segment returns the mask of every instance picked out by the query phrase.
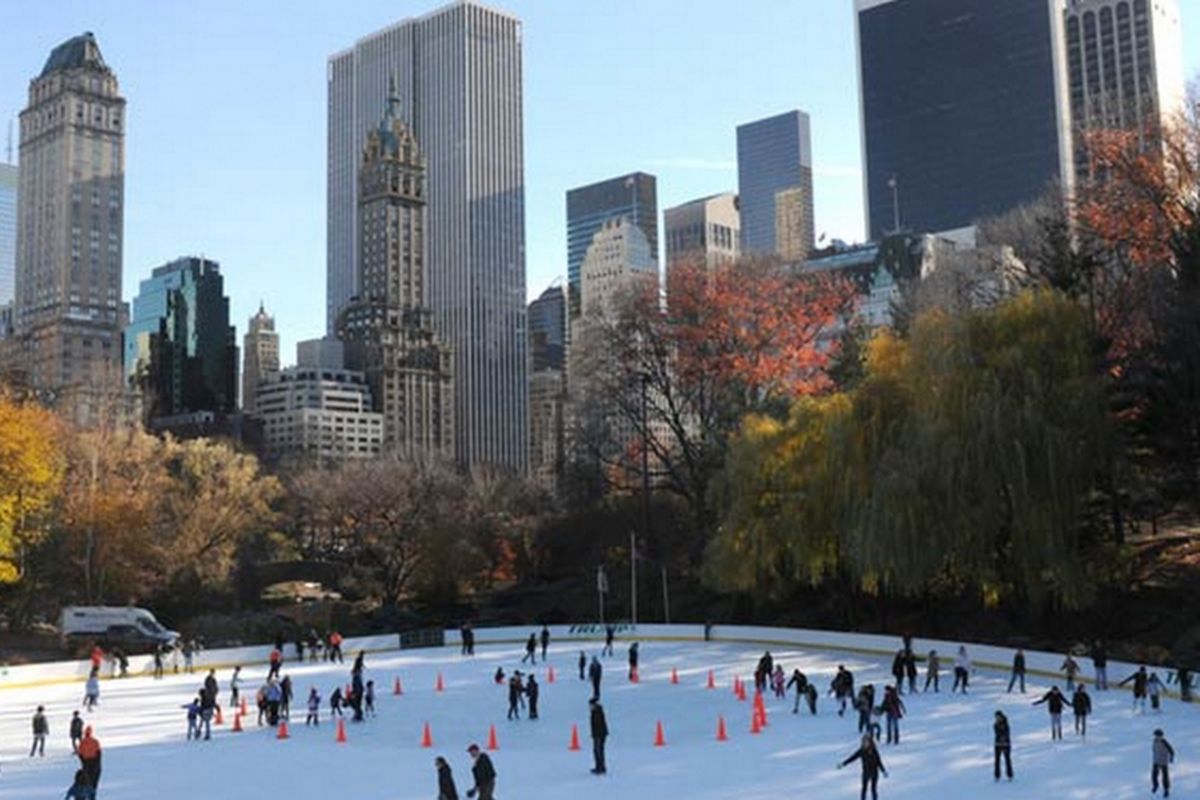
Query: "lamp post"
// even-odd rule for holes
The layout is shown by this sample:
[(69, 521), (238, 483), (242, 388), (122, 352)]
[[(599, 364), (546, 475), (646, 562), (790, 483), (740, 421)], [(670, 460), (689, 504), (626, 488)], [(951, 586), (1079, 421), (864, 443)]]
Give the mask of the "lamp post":
[(893, 233), (899, 233), (900, 229), (900, 211), (898, 195), (898, 180), (896, 175), (892, 174), (888, 181), (888, 185), (892, 191), (893, 201)]

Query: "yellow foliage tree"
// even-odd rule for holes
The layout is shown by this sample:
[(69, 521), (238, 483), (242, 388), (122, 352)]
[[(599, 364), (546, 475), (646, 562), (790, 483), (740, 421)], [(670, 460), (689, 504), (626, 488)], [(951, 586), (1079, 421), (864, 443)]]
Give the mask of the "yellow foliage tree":
[(61, 488), (64, 466), (59, 424), (54, 416), (38, 406), (17, 401), (0, 393), (0, 584), (12, 584), (22, 579), (23, 565), (27, 550), (47, 535), (46, 516)]

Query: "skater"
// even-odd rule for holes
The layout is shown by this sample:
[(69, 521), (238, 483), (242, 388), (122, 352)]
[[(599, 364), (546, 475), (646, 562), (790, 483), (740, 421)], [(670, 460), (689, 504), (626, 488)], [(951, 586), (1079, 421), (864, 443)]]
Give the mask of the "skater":
[(104, 656), (103, 650), (98, 645), (94, 644), (90, 652), (91, 670), (98, 672), (102, 664)]
[(505, 674), (502, 667), (498, 667), (494, 675), (494, 683), (498, 685), (504, 685), (505, 681)]
[(36, 752), (40, 757), (44, 757), (45, 741), (49, 732), (49, 726), (44, 711), (44, 706), (39, 705), (32, 719), (32, 726), (33, 740), (31, 750), (29, 755), (32, 759)]
[(528, 699), (528, 719), (533, 720), (538, 719), (538, 712), (539, 686), (533, 674), (530, 674), (524, 690), (525, 694)]
[(342, 645), (344, 640), (341, 634), (335, 630), (330, 634), (328, 639), (329, 649), (328, 659), (331, 663), (335, 661), (340, 664), (344, 662), (342, 650)]
[(84, 707), (89, 713), (98, 705), (100, 694), (99, 674), (97, 669), (92, 669), (86, 682), (85, 687)]
[(840, 770), (856, 760), (860, 760), (862, 769), (862, 780), (860, 796), (860, 800), (866, 800), (868, 788), (869, 786), (873, 800), (878, 800), (877, 787), (880, 771), (887, 778), (888, 773), (877, 750), (875, 740), (869, 735), (864, 735), (861, 740), (861, 747), (837, 766)]
[(817, 713), (817, 704), (818, 692), (816, 687), (811, 681), (808, 685), (805, 693), (808, 707), (810, 711), (810, 714), (815, 716)]
[(306, 727), (310, 725), (319, 727), (319, 713), (321, 698), (319, 693), (316, 687), (310, 687), (310, 692), (307, 699), (307, 713), (305, 723)]
[(204, 728), (204, 738), (206, 741), (211, 739), (211, 725), (215, 713), (216, 703), (216, 696), (207, 685), (199, 690), (199, 701), (200, 721)]
[(793, 672), (791, 677), (786, 685), (785, 690), (795, 686), (795, 702), (793, 712), (794, 714), (798, 713), (802, 697), (806, 694), (808, 683), (806, 675), (797, 668)]
[(540, 640), (543, 662), (546, 662), (548, 657), (548, 648), (551, 636), (547, 626), (544, 624), (540, 634)]
[(1098, 640), (1093, 645), (1091, 656), (1093, 661), (1096, 689), (1099, 691), (1104, 691), (1108, 689), (1107, 678), (1107, 654), (1106, 647), (1102, 641)]
[(1033, 705), (1047, 704), (1051, 722), (1052, 741), (1062, 739), (1062, 729), (1061, 718), (1066, 699), (1060, 691), (1057, 686), (1053, 686), (1050, 691), (1038, 700), (1034, 701)]
[(589, 678), (592, 684), (593, 693), (592, 697), (598, 701), (600, 698), (600, 688), (602, 677), (602, 667), (597, 657), (594, 655), (588, 669)]
[(844, 716), (847, 704), (853, 701), (854, 695), (854, 686), (853, 675), (843, 665), (839, 665), (837, 672), (831, 683), (829, 693), (834, 695), (839, 704), (838, 716)]
[(630, 645), (628, 652), (629, 678), (630, 682), (637, 682), (638, 678), (639, 648), (639, 643), (635, 642)]
[[(469, 622), (464, 622), (460, 627), (461, 649), (461, 656), (467, 656), (473, 655), (473, 631)], [(449, 768), (447, 763), (447, 769)]]
[(279, 683), (273, 679), (268, 682), (266, 691), (267, 721), (269, 726), (274, 727), (278, 725), (280, 717), (280, 709), (283, 695), (281, 687)]
[(467, 798), (473, 798), (478, 795), (479, 800), (494, 800), (494, 792), (496, 777), (496, 772), (489, 756), (481, 752), (478, 744), (471, 744), (468, 751), (474, 761), (472, 772), (475, 783), (474, 787), (467, 792)]
[(1092, 709), (1092, 702), (1084, 684), (1080, 682), (1076, 688), (1071, 703), (1074, 714), (1074, 729), (1076, 734), (1086, 738), (1086, 720)]
[(375, 703), (375, 685), (373, 680), (369, 680), (366, 684), (365, 697), (365, 710), (368, 716), (373, 718), (376, 716)]
[(88, 778), (84, 771), (80, 769), (75, 774), (73, 785), (68, 790), (63, 800), (95, 800), (96, 795), (94, 790), (88, 782)]
[(522, 658), (520, 663), (523, 664), (528, 661), (532, 664), (536, 665), (537, 638), (535, 633), (531, 633), (526, 641), (525, 650), (525, 654)]
[(153, 655), (153, 679), (158, 680), (163, 679), (164, 669), (164, 645), (159, 644), (155, 647)]
[(94, 736), (91, 726), (87, 726), (84, 731), (84, 735), (79, 745), (77, 753), (80, 760), (81, 768), (86, 777), (88, 785), (92, 788), (94, 794), (98, 792), (98, 786), (101, 774), (101, 768), (102, 752), (100, 744)]
[(871, 715), (874, 709), (874, 688), (872, 684), (866, 684), (861, 687), (855, 700), (853, 706), (858, 712), (858, 730), (859, 734), (869, 732), (871, 723)]
[(214, 703), (219, 696), (219, 688), (214, 669), (211, 669), (204, 681), (204, 688), (209, 691)]
[(894, 679), (897, 691), (902, 694), (905, 675), (905, 664), (906, 660), (905, 651), (902, 649), (897, 651), (893, 659), (891, 671)]
[(578, 663), (579, 679), (582, 681), (586, 679), (587, 658), (585, 652), (581, 650), (579, 654)]
[(772, 686), (774, 694), (777, 699), (785, 698), (786, 694), (786, 678), (782, 665), (776, 665), (774, 673), (772, 677)]
[(923, 691), (927, 692), (932, 682), (935, 694), (940, 692), (940, 659), (935, 649), (931, 650), (927, 658), (927, 673)]
[(330, 696), (330, 714), (331, 720), (334, 715), (340, 717), (344, 717), (343, 710), (343, 697), (341, 687), (336, 687)]
[(1167, 683), (1174, 681), (1179, 687), (1180, 699), (1184, 702), (1192, 703), (1192, 679), (1191, 670), (1186, 667), (1180, 666), (1173, 675), (1168, 673)]
[(238, 707), (240, 698), (240, 691), (241, 675), (240, 677), (241, 666), (235, 666), (233, 673), (230, 680), (230, 707), (236, 711)]
[(613, 645), (615, 637), (615, 626), (611, 625), (606, 625), (605, 630), (605, 644), (603, 650), (602, 648), (601, 656), (607, 656), (611, 657), (613, 654)]
[(187, 729), (187, 734), (186, 738), (188, 741), (199, 740), (200, 736), (200, 699), (197, 697), (190, 702), (182, 706), (186, 711)]
[(1154, 713), (1160, 713), (1160, 695), (1164, 689), (1164, 687), (1156, 672), (1151, 674), (1147, 682), (1147, 693), (1149, 697), (1151, 708)]
[(1170, 788), (1169, 765), (1174, 762), (1175, 754), (1174, 749), (1166, 739), (1161, 728), (1153, 731), (1152, 752), (1152, 793), (1156, 794), (1158, 789), (1160, 775), (1164, 794), (1164, 798), (1170, 796)]
[(882, 705), (885, 715), (887, 744), (900, 744), (900, 734), (899, 721), (904, 716), (906, 709), (897, 689), (893, 687), (886, 687)]
[(265, 683), (256, 691), (256, 703), (258, 711), (257, 722), (258, 727), (264, 725), (264, 718), (267, 713), (268, 706), (267, 699), (267, 691), (268, 687)]
[(267, 676), (268, 680), (278, 679), (283, 660), (282, 652), (277, 648), (271, 651), (269, 655), (269, 670)]
[(508, 700), (509, 704), (507, 716), (507, 720), (520, 719), (519, 708), (519, 703), (524, 689), (521, 679), (521, 673), (517, 670), (509, 680), (509, 689)]
[(952, 688), (952, 693), (960, 687), (963, 694), (967, 693), (970, 672), (971, 670), (971, 663), (965, 646), (960, 646), (956, 657), (954, 670), (955, 676), (954, 684)]
[[(442, 756), (435, 757), (435, 767), (437, 771), (439, 793), (437, 800), (459, 800), (459, 797), (450, 766)], [(469, 655), (464, 650), (463, 655)]]
[(1148, 678), (1145, 666), (1141, 666), (1137, 671), (1121, 681), (1118, 685), (1123, 686), (1132, 682), (1133, 700), (1133, 709), (1137, 711), (1140, 707), (1141, 714), (1145, 712), (1145, 702), (1147, 690)]
[(310, 663), (316, 662), (320, 660), (321, 641), (320, 637), (314, 628), (310, 627), (307, 637), (307, 644)]
[(1076, 678), (1080, 670), (1079, 666), (1072, 656), (1068, 653), (1060, 669), (1064, 672), (1066, 680), (1066, 691), (1071, 694), (1074, 690)]
[(69, 734), (73, 753), (77, 754), (78, 750), (78, 745), (83, 736), (83, 720), (79, 715), (79, 711), (75, 710), (72, 714), (72, 718), (69, 727)]
[(590, 713), (590, 732), (593, 743), (594, 766), (591, 772), (595, 775), (601, 775), (606, 774), (605, 745), (608, 734), (608, 728), (604, 711), (599, 701), (593, 698), (589, 701)]
[(280, 684), (280, 716), (284, 719), (290, 721), (290, 704), (294, 694), (292, 682), (290, 676), (284, 676)]
[(1026, 691), (1025, 686), (1026, 666), (1025, 655), (1022, 649), (1019, 649), (1014, 656), (1012, 666), (1010, 680), (1006, 693), (1011, 693), (1015, 684), (1019, 681), (1020, 691), (1023, 695)]
[(905, 649), (905, 671), (909, 684), (909, 690), (910, 694), (916, 694), (917, 675), (918, 671), (915, 654), (912, 650), (911, 645)]
[(294, 644), (296, 652), (297, 663), (303, 664), (304, 660), (304, 649), (305, 645), (304, 638), (298, 630)]
[(184, 660), (185, 672), (188, 674), (194, 674), (194, 655), (197, 648), (196, 643), (194, 639), (187, 639), (182, 646), (182, 653)]
[(998, 782), (1001, 777), (1001, 762), (1003, 758), (1007, 780), (1011, 781), (1013, 777), (1013, 772), (1011, 756), (1011, 737), (1009, 724), (1007, 718), (1002, 711), (996, 710), (993, 728), (994, 732), (994, 780)]

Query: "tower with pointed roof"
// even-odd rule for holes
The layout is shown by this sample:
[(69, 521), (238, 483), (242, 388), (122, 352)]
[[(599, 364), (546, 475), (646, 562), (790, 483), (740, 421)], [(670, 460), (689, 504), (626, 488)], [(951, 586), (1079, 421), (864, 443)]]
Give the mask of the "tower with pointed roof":
[(280, 370), (279, 336), (275, 329), (275, 319), (265, 311), (265, 307), (260, 300), (260, 307), (257, 313), (249, 318), (247, 332), (244, 338), (242, 384), (242, 408), (245, 413), (252, 414), (257, 413), (256, 400), (258, 386), (267, 376)]
[(359, 293), (339, 316), (338, 335), (345, 343), (346, 368), (365, 371), (377, 411), (384, 414), (384, 448), (410, 456), (454, 457), (453, 353), (438, 334), (428, 302), (426, 230), (426, 162), (413, 133), (401, 117), (401, 105), (393, 80), (382, 119), (367, 135), (359, 170)]

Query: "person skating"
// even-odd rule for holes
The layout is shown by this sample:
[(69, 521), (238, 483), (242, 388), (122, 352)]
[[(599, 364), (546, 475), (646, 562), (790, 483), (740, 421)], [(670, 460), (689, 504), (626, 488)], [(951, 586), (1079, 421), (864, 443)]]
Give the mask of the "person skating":
[(1147, 693), (1149, 697), (1152, 711), (1155, 713), (1160, 713), (1160, 695), (1164, 689), (1163, 685), (1156, 672), (1151, 674), (1147, 682)]
[(186, 710), (187, 732), (186, 740), (190, 741), (198, 741), (200, 737), (200, 699), (197, 697), (181, 707)]
[(341, 634), (335, 630), (328, 636), (329, 650), (329, 662), (345, 663), (342, 651), (342, 645), (344, 640)]
[(466, 656), (470, 656), (474, 654), (474, 633), (470, 621), (463, 623), (460, 628), (460, 635), (462, 647), (461, 650), (461, 655)]
[(73, 784), (69, 787), (63, 800), (95, 800), (95, 789), (88, 783), (87, 774), (81, 769), (76, 771)]
[(508, 699), (509, 705), (507, 715), (507, 720), (520, 719), (519, 704), (522, 694), (524, 690), (521, 679), (521, 673), (517, 670), (510, 679), (508, 689)]
[(1075, 684), (1077, 676), (1080, 670), (1079, 665), (1071, 655), (1067, 654), (1066, 658), (1060, 668), (1064, 673), (1066, 680), (1066, 690), (1069, 694), (1074, 691)]
[(1107, 678), (1107, 653), (1106, 648), (1103, 642), (1098, 640), (1093, 646), (1091, 655), (1093, 663), (1096, 688), (1099, 691), (1104, 691), (1108, 689)]
[(926, 693), (932, 683), (935, 694), (940, 692), (940, 659), (936, 651), (931, 649), (927, 658), (927, 665), (926, 678), (923, 690)]
[(844, 716), (847, 704), (853, 701), (854, 693), (854, 687), (853, 674), (840, 664), (830, 686), (829, 694), (834, 695), (835, 699), (839, 704), (838, 716)]
[(39, 705), (35, 713), (32, 718), (32, 733), (33, 737), (32, 744), (29, 756), (32, 758), (35, 753), (44, 758), (45, 741), (49, 733), (49, 727), (47, 719), (44, 712), (44, 706)]
[(219, 697), (219, 688), (214, 669), (211, 668), (204, 681), (204, 686), (209, 692), (214, 701)]
[(494, 800), (494, 791), (497, 774), (489, 756), (481, 751), (477, 744), (473, 744), (467, 749), (473, 760), (472, 773), (475, 785), (467, 793), (467, 798), (474, 798), (477, 794), (480, 800)]
[(447, 761), (441, 756), (435, 757), (435, 767), (437, 772), (438, 786), (438, 796), (437, 800), (459, 800), (458, 792), (453, 777), (451, 768)]
[(290, 675), (284, 676), (280, 684), (280, 716), (284, 719), (290, 721), (290, 705), (294, 695), (293, 684)]
[(600, 697), (600, 688), (602, 677), (602, 667), (597, 657), (594, 655), (588, 669), (589, 678), (591, 682), (593, 691), (592, 697), (598, 701)]
[(341, 687), (336, 687), (330, 696), (330, 714), (331, 720), (334, 715), (340, 717), (344, 717), (343, 710), (343, 697)]
[(918, 672), (916, 656), (910, 645), (905, 648), (905, 673), (909, 683), (909, 690), (912, 695), (916, 693), (917, 674)]
[(280, 712), (283, 695), (282, 689), (278, 681), (273, 679), (268, 681), (265, 692), (267, 720), (269, 726), (274, 727), (278, 725), (280, 718)]
[(90, 712), (99, 704), (100, 692), (99, 673), (97, 669), (92, 669), (85, 684), (84, 708)]
[(606, 740), (609, 733), (604, 709), (598, 700), (594, 698), (589, 701), (590, 715), (590, 732), (593, 743), (594, 768), (590, 771), (596, 775), (606, 774), (606, 765), (605, 752)]
[(365, 687), (363, 681), (363, 675), (361, 670), (352, 672), (351, 690), (348, 698), (348, 702), (353, 711), (352, 721), (356, 722), (361, 722), (364, 718), (364, 699)]
[(1026, 691), (1025, 685), (1026, 667), (1026, 661), (1024, 651), (1020, 648), (1013, 657), (1010, 679), (1007, 690), (1008, 693), (1011, 693), (1015, 684), (1019, 681), (1020, 691), (1023, 695)]
[(1063, 708), (1066, 703), (1066, 699), (1056, 685), (1052, 689), (1031, 705), (1046, 704), (1049, 712), (1051, 724), (1052, 740), (1062, 740), (1062, 725), (1061, 720)]
[(799, 712), (801, 700), (806, 693), (808, 682), (806, 675), (797, 668), (793, 672), (785, 687), (787, 690), (795, 686), (795, 702), (793, 712), (795, 714)]
[(91, 670), (98, 673), (101, 667), (103, 661), (104, 655), (103, 651), (98, 644), (94, 644), (89, 655), (91, 666)]
[(310, 687), (310, 692), (307, 699), (307, 713), (305, 721), (305, 725), (319, 726), (319, 712), (321, 700), (320, 695), (316, 687)]
[(1145, 701), (1147, 692), (1148, 678), (1146, 667), (1142, 666), (1137, 671), (1121, 681), (1118, 685), (1123, 686), (1132, 682), (1133, 702), (1133, 709), (1136, 710), (1140, 709), (1143, 714), (1145, 711)]
[(971, 663), (965, 646), (960, 646), (955, 661), (955, 669), (954, 667), (955, 679), (952, 688), (952, 693), (960, 688), (963, 694), (966, 694), (968, 686), (971, 668)]
[(98, 786), (101, 774), (102, 749), (100, 743), (93, 735), (93, 729), (88, 725), (84, 731), (84, 735), (78, 747), (77, 754), (80, 760), (81, 768), (85, 775), (89, 786), (93, 789), (93, 793), (98, 793)]
[(1076, 734), (1085, 737), (1087, 725), (1086, 721), (1092, 710), (1092, 702), (1084, 684), (1080, 682), (1077, 686), (1071, 700), (1074, 717), (1074, 729)]
[(83, 736), (84, 725), (78, 710), (72, 712), (72, 717), (69, 727), (69, 734), (73, 753), (77, 754), (78, 750), (78, 745)]
[(215, 711), (216, 703), (216, 697), (206, 685), (200, 689), (199, 694), (200, 723), (204, 729), (204, 740), (211, 740), (211, 726)]
[(365, 701), (365, 710), (368, 716), (373, 718), (376, 716), (375, 703), (375, 685), (373, 679), (366, 682), (366, 688), (364, 697)]
[(234, 670), (230, 679), (230, 708), (236, 711), (238, 707), (240, 698), (241, 670), (241, 666), (235, 666)]
[(537, 641), (536, 634), (531, 633), (528, 638), (525, 645), (525, 653), (520, 663), (524, 665), (527, 661), (536, 666), (536, 659)]
[(786, 679), (783, 667), (777, 664), (773, 674), (771, 683), (774, 694), (777, 699), (783, 699), (786, 695)]
[(303, 635), (298, 630), (295, 640), (294, 645), (296, 652), (297, 663), (304, 664), (304, 654), (305, 644)]
[(1002, 711), (996, 710), (994, 717), (994, 780), (999, 781), (1001, 777), (1001, 763), (1003, 759), (1007, 779), (1011, 781), (1013, 777), (1013, 772), (1011, 756), (1011, 734), (1008, 720)]
[(581, 650), (579, 654), (578, 663), (579, 678), (581, 681), (586, 680), (587, 658), (585, 652)]
[(282, 651), (275, 647), (270, 653), (268, 658), (269, 670), (267, 676), (268, 680), (278, 679), (283, 660)]
[(164, 672), (164, 645), (160, 644), (154, 648), (153, 657), (153, 678), (156, 680), (162, 680)]
[(540, 688), (534, 675), (530, 674), (526, 683), (524, 691), (528, 701), (528, 719), (533, 720), (538, 719), (538, 701), (540, 692)]
[(633, 642), (630, 646), (628, 652), (629, 680), (636, 681), (637, 677), (637, 672), (639, 660), (639, 642)]
[(605, 643), (600, 656), (607, 656), (611, 657), (613, 654), (613, 645), (615, 637), (615, 626), (611, 625), (607, 625), (605, 628)]
[(905, 651), (902, 649), (897, 651), (893, 659), (891, 670), (892, 675), (894, 679), (896, 688), (899, 693), (903, 693), (903, 684), (905, 676)]
[(869, 735), (864, 735), (861, 740), (860, 748), (839, 764), (837, 768), (842, 769), (857, 760), (861, 761), (862, 777), (860, 800), (866, 800), (868, 787), (873, 800), (878, 798), (877, 787), (880, 772), (887, 778), (888, 774), (883, 763), (874, 739)]
[(504, 685), (505, 681), (505, 675), (504, 671), (502, 667), (498, 667), (494, 675), (493, 681), (497, 685)]
[(194, 674), (194, 657), (197, 650), (197, 645), (194, 639), (190, 638), (183, 643), (182, 648), (182, 653), (184, 660), (185, 673), (190, 674)]
[(1192, 671), (1188, 668), (1180, 665), (1173, 674), (1168, 673), (1167, 683), (1174, 681), (1179, 687), (1180, 700), (1188, 703), (1192, 702)]
[(900, 744), (900, 732), (899, 721), (904, 716), (906, 709), (897, 689), (893, 687), (886, 687), (881, 705), (885, 715), (887, 744)]
[(1153, 731), (1152, 752), (1152, 794), (1157, 794), (1160, 778), (1163, 789), (1163, 797), (1170, 797), (1170, 786), (1169, 765), (1174, 762), (1175, 754), (1174, 749), (1166, 739), (1161, 728)]
[(867, 684), (860, 687), (858, 694), (853, 703), (853, 706), (858, 713), (858, 734), (869, 732), (871, 721), (871, 715), (874, 709), (874, 688), (872, 684)]
[(540, 635), (540, 640), (543, 662), (547, 661), (548, 657), (548, 648), (551, 636), (547, 626), (543, 625)]
[(805, 692), (807, 704), (811, 715), (815, 716), (817, 713), (817, 705), (818, 691), (815, 685), (810, 682), (807, 687)]

